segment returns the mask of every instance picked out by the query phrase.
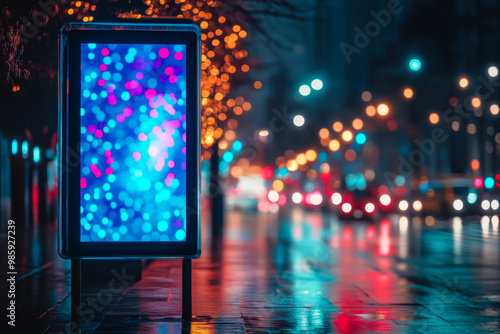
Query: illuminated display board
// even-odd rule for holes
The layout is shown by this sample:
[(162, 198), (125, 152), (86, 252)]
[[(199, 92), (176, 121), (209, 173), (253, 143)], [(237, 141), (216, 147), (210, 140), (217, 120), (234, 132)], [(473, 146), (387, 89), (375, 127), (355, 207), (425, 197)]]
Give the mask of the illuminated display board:
[[(60, 171), (61, 225), (60, 251), (63, 257), (76, 258), (133, 257), (195, 257), (199, 255), (199, 226), (198, 222), (199, 190), (199, 135), (200, 35), (197, 27), (190, 24), (134, 25), (92, 24), (69, 24), (62, 29), (60, 44), (61, 58), (60, 127), (61, 167)], [(77, 161), (70, 153), (77, 151)]]

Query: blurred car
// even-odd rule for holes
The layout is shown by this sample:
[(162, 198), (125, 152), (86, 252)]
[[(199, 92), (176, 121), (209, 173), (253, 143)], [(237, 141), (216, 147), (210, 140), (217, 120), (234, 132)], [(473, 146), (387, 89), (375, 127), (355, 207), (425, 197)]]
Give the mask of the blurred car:
[(247, 212), (256, 212), (258, 209), (258, 203), (265, 197), (266, 191), (264, 180), (260, 175), (242, 175), (237, 182), (236, 187), (229, 189), (227, 198), (226, 199), (226, 204), (229, 209), (235, 209)]
[(342, 193), (336, 192), (331, 195), (331, 201), (334, 206), (338, 207), (337, 211), (342, 218), (365, 219), (371, 219), (378, 215), (387, 211), (392, 205), (392, 201), (391, 196), (385, 193), (379, 196), (374, 188), (366, 188), (362, 190), (357, 189), (353, 190), (347, 190)]
[[(447, 218), (456, 215), (476, 215), (481, 214), (490, 209), (493, 199), (474, 186), (474, 180), (458, 176), (450, 175), (445, 175), (438, 178), (428, 180), (425, 178), (418, 183), (418, 191), (414, 193), (411, 208), (414, 212), (419, 212), (424, 215), (430, 215), (443, 217)], [(493, 206), (496, 206), (496, 202), (493, 202)]]

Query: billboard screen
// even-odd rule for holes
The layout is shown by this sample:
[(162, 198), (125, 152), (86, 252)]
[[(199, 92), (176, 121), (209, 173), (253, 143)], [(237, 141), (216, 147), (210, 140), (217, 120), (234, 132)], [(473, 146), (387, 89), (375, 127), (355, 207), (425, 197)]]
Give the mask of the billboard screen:
[[(199, 181), (199, 127), (200, 41), (199, 28), (190, 24), (134, 25), (94, 24), (90, 25), (79, 23), (63, 27), (60, 41), (61, 61), (60, 122), (62, 151), (60, 176), (61, 222), (60, 253), (66, 258), (137, 257), (195, 257), (199, 255), (198, 193)], [(69, 152), (78, 151), (77, 160)]]

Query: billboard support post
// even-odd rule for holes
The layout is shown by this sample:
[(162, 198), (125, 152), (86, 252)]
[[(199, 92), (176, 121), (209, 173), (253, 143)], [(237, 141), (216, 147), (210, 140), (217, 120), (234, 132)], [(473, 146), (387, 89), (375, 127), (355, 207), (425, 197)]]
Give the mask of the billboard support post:
[(192, 316), (192, 259), (183, 259), (182, 262), (182, 319), (190, 319)]
[(80, 314), (78, 308), (81, 303), (81, 259), (72, 259), (71, 262), (71, 321), (77, 323), (81, 321)]

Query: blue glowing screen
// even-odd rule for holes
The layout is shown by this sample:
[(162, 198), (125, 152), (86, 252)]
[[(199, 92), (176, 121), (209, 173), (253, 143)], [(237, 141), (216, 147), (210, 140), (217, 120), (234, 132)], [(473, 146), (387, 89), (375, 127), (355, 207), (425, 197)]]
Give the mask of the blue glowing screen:
[(186, 45), (130, 44), (101, 44), (83, 43), (81, 47), (81, 89), (80, 118), (81, 122), (80, 137), (81, 142), (80, 195), (80, 242), (137, 242), (186, 241)]

